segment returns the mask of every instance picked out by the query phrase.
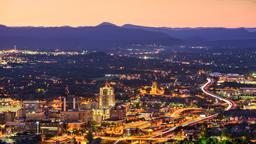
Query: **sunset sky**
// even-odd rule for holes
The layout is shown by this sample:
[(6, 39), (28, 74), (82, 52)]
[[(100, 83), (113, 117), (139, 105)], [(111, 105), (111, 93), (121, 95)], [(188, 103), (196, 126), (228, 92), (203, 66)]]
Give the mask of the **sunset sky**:
[(118, 25), (127, 24), (127, 23), (140, 25), (151, 26), (180, 27), (256, 27), (256, 0), (0, 0), (0, 24), (11, 26), (60, 26), (64, 25), (77, 26), (85, 26), (96, 25), (105, 21), (114, 23)]

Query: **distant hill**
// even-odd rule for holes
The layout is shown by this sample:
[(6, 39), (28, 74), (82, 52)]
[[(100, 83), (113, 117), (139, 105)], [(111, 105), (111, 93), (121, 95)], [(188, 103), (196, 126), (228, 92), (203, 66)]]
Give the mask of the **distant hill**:
[(160, 32), (167, 34), (172, 37), (174, 37), (182, 40), (187, 43), (185, 44), (204, 45), (210, 46), (237, 47), (255, 47), (256, 49), (256, 29), (252, 28), (177, 28), (155, 27), (147, 27), (128, 24), (122, 26), (125, 28), (147, 30), (147, 31)]
[(180, 44), (182, 41), (176, 38), (173, 38), (167, 34), (159, 32), (140, 30), (142, 29), (129, 29), (124, 27), (120, 27), (110, 23), (103, 23), (97, 26), (79, 27), (70, 27), (66, 26), (60, 27), (11, 27), (0, 25), (0, 49), (13, 47), (16, 44), (18, 48), (25, 49), (53, 49), (76, 50), (82, 50), (86, 49), (93, 50), (107, 50), (110, 48), (122, 47), (131, 45), (136, 44), (155, 44), (171, 46), (173, 45)]

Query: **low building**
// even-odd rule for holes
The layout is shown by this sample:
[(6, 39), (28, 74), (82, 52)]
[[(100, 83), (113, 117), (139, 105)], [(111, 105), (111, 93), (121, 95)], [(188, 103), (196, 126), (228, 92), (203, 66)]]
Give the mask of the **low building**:
[(126, 112), (125, 108), (121, 107), (115, 107), (117, 108), (112, 108), (110, 111), (110, 119), (113, 120), (121, 120), (125, 119), (126, 113)]
[(43, 112), (30, 112), (26, 113), (26, 119), (29, 120), (42, 120), (46, 118), (45, 113)]

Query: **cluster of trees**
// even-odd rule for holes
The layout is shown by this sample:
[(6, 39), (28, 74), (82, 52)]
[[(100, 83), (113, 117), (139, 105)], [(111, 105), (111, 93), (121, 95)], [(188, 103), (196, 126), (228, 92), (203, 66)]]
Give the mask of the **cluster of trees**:
[(207, 137), (202, 137), (196, 140), (192, 140), (188, 139), (182, 140), (176, 143), (179, 144), (247, 144), (249, 143), (247, 139), (245, 138), (240, 138), (230, 139), (218, 140), (217, 138)]
[(188, 138), (185, 139), (177, 142), (177, 144), (248, 144), (249, 142), (249, 141), (246, 136), (241, 137), (237, 137), (235, 138), (229, 137), (225, 135), (224, 131), (223, 130), (219, 137), (215, 137), (211, 136), (208, 131), (207, 125), (205, 124), (203, 124), (200, 129), (200, 133), (198, 138), (193, 139), (192, 137)]
[(97, 138), (95, 139), (91, 131), (89, 131), (89, 132), (85, 137), (86, 140), (87, 138), (88, 144), (100, 144), (101, 142), (101, 138)]

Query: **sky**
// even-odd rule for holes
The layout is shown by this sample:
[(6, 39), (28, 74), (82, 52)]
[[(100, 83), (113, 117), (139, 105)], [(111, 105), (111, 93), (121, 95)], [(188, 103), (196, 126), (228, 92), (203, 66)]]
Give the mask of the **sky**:
[(61, 26), (65, 25), (74, 26), (93, 26), (103, 22), (110, 22), (119, 25), (128, 24), (132, 24), (148, 26), (162, 27), (256, 27), (256, 0), (0, 0), (0, 24), (11, 26)]

